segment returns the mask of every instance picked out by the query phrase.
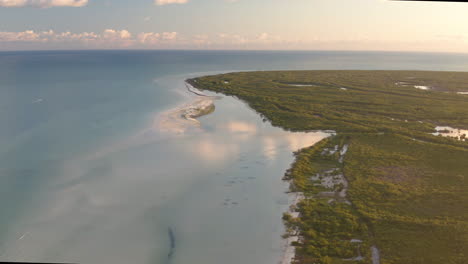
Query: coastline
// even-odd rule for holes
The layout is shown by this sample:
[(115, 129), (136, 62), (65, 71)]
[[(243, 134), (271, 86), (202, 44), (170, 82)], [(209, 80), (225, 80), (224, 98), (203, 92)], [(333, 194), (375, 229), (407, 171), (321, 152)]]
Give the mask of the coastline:
[(178, 107), (170, 109), (160, 114), (157, 119), (155, 127), (159, 127), (161, 131), (174, 133), (177, 134), (183, 134), (187, 129), (199, 126), (200, 123), (197, 118), (207, 115), (215, 111), (214, 101), (220, 99), (220, 97), (206, 95), (199, 91), (187, 82), (185, 82), (188, 92), (193, 93), (194, 97), (190, 102)]
[[(158, 116), (157, 122), (160, 130), (174, 134), (183, 134), (188, 130), (196, 128), (201, 124), (198, 118), (214, 112), (216, 108), (214, 102), (216, 100), (221, 99), (225, 96), (229, 96), (224, 93), (220, 96), (204, 94), (203, 91), (196, 88), (197, 83), (192, 79), (188, 79), (184, 82), (187, 91), (191, 96), (189, 100), (180, 105), (165, 111)], [(281, 244), (281, 254), (275, 257), (275, 263), (282, 264), (291, 264), (295, 262), (296, 252), (296, 246), (293, 244), (300, 241), (300, 230), (296, 230), (296, 234), (292, 235), (287, 231), (285, 221), (281, 224), (285, 229), (281, 236), (278, 236), (278, 240)], [(293, 180), (281, 179), (282, 183), (285, 187), (284, 193), (287, 195), (288, 201), (286, 209), (280, 213), (288, 213), (299, 219), (299, 213), (297, 209), (298, 204), (306, 198), (303, 192), (293, 190)], [(334, 130), (309, 130), (304, 133), (324, 132), (326, 135), (320, 140), (302, 148), (287, 152), (292, 156), (292, 163), (285, 170), (279, 173), (286, 173), (296, 161), (295, 155), (295, 151), (299, 152), (303, 149), (312, 147), (327, 138), (336, 134)], [(239, 101), (244, 102), (250, 110), (255, 111), (246, 101), (236, 97), (230, 96)], [(207, 90), (209, 93), (214, 91)]]
[[(289, 183), (289, 192), (288, 207), (283, 216), (285, 231), (283, 238), (283, 248), (281, 257), (277, 263), (284, 264), (300, 263), (306, 254), (304, 244), (314, 245), (307, 249), (315, 252), (322, 249), (321, 242), (311, 243), (311, 236), (319, 236), (317, 241), (325, 240), (340, 244), (341, 253), (333, 258), (339, 261), (358, 261), (367, 260), (373, 264), (379, 264), (381, 260), (377, 240), (374, 229), (362, 215), (356, 213), (356, 205), (348, 198), (349, 180), (343, 170), (346, 155), (350, 146), (350, 136), (345, 129), (338, 137), (336, 126), (327, 126), (323, 114), (314, 114), (310, 124), (321, 122), (317, 127), (325, 131), (325, 127), (331, 128), (335, 137), (311, 145), (294, 153), (296, 157), (286, 173), (284, 181)], [(193, 86), (206, 90), (221, 93), (228, 96), (232, 96), (243, 101), (266, 121), (277, 127), (289, 127), (289, 131), (311, 131), (310, 125), (304, 125), (293, 118), (290, 123), (272, 117), (271, 112), (278, 112), (282, 115), (291, 110), (290, 105), (280, 104), (269, 97), (273, 95), (257, 89), (269, 89), (264, 87), (259, 88), (255, 81), (250, 87), (249, 79), (242, 75), (237, 79), (233, 79), (232, 74), (201, 77), (189, 80)], [(305, 220), (318, 225), (320, 221), (332, 219), (344, 219), (353, 225), (341, 225), (336, 221), (330, 222), (330, 226), (338, 224), (341, 233), (331, 233), (327, 232), (305, 234), (301, 222)], [(328, 262), (332, 259), (328, 254), (337, 254), (328, 252), (323, 255), (319, 252), (316, 260)], [(242, 81), (242, 90), (234, 90), (232, 86), (236, 82)], [(315, 219), (309, 210), (317, 210), (313, 212), (324, 214)], [(253, 97), (252, 91), (257, 92), (263, 96)], [(316, 166), (309, 166), (310, 162), (323, 163)], [(270, 108), (264, 107), (263, 100)], [(287, 175), (293, 170), (295, 175)], [(340, 210), (332, 210), (336, 206)], [(339, 234), (345, 234), (345, 239)], [(330, 250), (327, 246), (325, 250)]]
[[(199, 126), (200, 122), (197, 118), (207, 115), (215, 111), (214, 101), (222, 98), (222, 96), (213, 96), (205, 94), (196, 88), (197, 83), (195, 79), (186, 79), (185, 86), (187, 91), (194, 96), (190, 102), (163, 112), (159, 121), (159, 127), (163, 130), (173, 133), (182, 134), (188, 129)], [(290, 264), (294, 263), (296, 255), (296, 247), (293, 243), (300, 241), (300, 230), (295, 230), (294, 234), (289, 233), (283, 221), (284, 232), (282, 237), (278, 237), (281, 241), (281, 248), (282, 252), (276, 263), (281, 264)], [(305, 199), (305, 194), (299, 191), (293, 191), (293, 180), (281, 179), (286, 188), (286, 194), (288, 197), (287, 209), (281, 213), (287, 213), (294, 216), (295, 218), (299, 218), (299, 213), (297, 209), (298, 204)], [(305, 132), (316, 132), (321, 131), (327, 134), (322, 140), (327, 138), (336, 134), (333, 130), (315, 130)], [(291, 165), (286, 169), (286, 173), (296, 161), (295, 152), (291, 152), (293, 159)], [(310, 148), (322, 141), (320, 140), (303, 148)], [(250, 110), (256, 111), (248, 105), (247, 102), (239, 98), (235, 99), (245, 102)], [(301, 148), (295, 151), (301, 151)], [(285, 171), (280, 172), (284, 173)]]
[[(298, 202), (294, 212), (284, 213), (283, 218), (290, 236), (297, 236), (299, 230), (299, 240), (290, 242), (295, 248), (294, 256), (291, 247), (287, 248), (284, 263), (340, 263), (344, 261), (361, 262), (376, 264), (383, 262), (391, 263), (417, 259), (431, 264), (438, 258), (454, 262), (459, 260), (454, 252), (462, 252), (462, 247), (468, 245), (464, 230), (460, 227), (468, 222), (460, 213), (467, 202), (465, 185), (461, 184), (466, 171), (466, 162), (468, 151), (463, 130), (467, 128), (466, 110), (467, 102), (458, 95), (446, 91), (458, 91), (457, 84), (466, 80), (468, 73), (427, 72), (421, 71), (312, 71), (274, 71), (242, 72), (200, 77), (192, 81), (200, 89), (221, 93), (242, 100), (259, 114), (263, 121), (289, 131), (333, 130), (337, 132), (336, 136), (295, 153), (296, 159), (285, 176), (290, 182), (291, 192), (304, 192), (306, 198)], [(418, 86), (444, 86), (444, 90), (428, 92), (394, 84), (410, 77)], [(439, 125), (449, 126), (438, 131), (452, 137), (434, 136), (434, 127)], [(318, 87), (284, 85), (299, 82), (304, 83), (321, 83)], [(417, 201), (417, 210), (408, 205), (408, 201)], [(346, 92), (332, 88), (346, 87)], [(441, 241), (446, 241), (443, 247), (437, 245)], [(419, 243), (427, 240), (434, 243)], [(437, 232), (427, 232), (428, 228)], [(442, 193), (444, 199), (438, 199)]]
[[(285, 229), (282, 239), (283, 246), (282, 247), (282, 254), (277, 263), (280, 264), (293, 264), (296, 257), (296, 246), (293, 244), (300, 241), (300, 229), (288, 229), (287, 222), (283, 216), (283, 225)], [(299, 219), (300, 214), (297, 210), (299, 203), (307, 198), (303, 192), (294, 189), (294, 180), (286, 178), (281, 179), (286, 185), (288, 198), (287, 210), (282, 213), (287, 214), (295, 219)], [(296, 149), (297, 152), (293, 152), (293, 160), (290, 166), (284, 173), (288, 173), (297, 161), (296, 153), (300, 153), (301, 150), (313, 147), (331, 136), (335, 136), (336, 132), (332, 130), (319, 130), (329, 134), (328, 136), (317, 142), (301, 149)], [(195, 87), (197, 84), (196, 79), (187, 79), (185, 82), (187, 89), (190, 93), (194, 94), (198, 97), (204, 97), (198, 100), (203, 100), (204, 98), (209, 97), (196, 88)], [(249, 108), (255, 111), (247, 102), (239, 98), (235, 99), (245, 102)], [(199, 123), (199, 121), (191, 117), (185, 118)], [(347, 145), (344, 151), (343, 157), (347, 150)], [(316, 132), (315, 130), (307, 132)], [(346, 194), (346, 189), (344, 191)]]
[[(296, 248), (293, 244), (294, 242), (298, 242), (300, 237), (299, 238), (298, 230), (288, 230), (286, 229), (284, 241), (285, 244), (283, 250), (283, 254), (282, 258), (278, 264), (292, 264), (295, 258), (296, 254), (295, 252)], [(289, 192), (288, 195), (288, 211), (284, 212), (290, 215), (294, 218), (298, 218), (299, 214), (296, 210), (297, 206), (305, 197), (302, 192)], [(291, 180), (283, 180), (287, 182), (291, 185)], [(289, 190), (292, 191), (290, 185)], [(287, 223), (284, 223), (285, 228)]]
[[(286, 172), (284, 180), (290, 183), (290, 193), (293, 198), (290, 202), (290, 210), (284, 214), (283, 220), (288, 228), (286, 233), (288, 245), (286, 249), (284, 258), (280, 264), (291, 264), (298, 260), (294, 258), (298, 255), (295, 251), (296, 247), (294, 243), (303, 243), (304, 238), (304, 231), (298, 221), (308, 216), (303, 216), (304, 210), (302, 202), (307, 203), (315, 203), (315, 206), (338, 206), (356, 209), (356, 207), (348, 197), (349, 181), (343, 169), (343, 164), (349, 148), (349, 142), (340, 140), (344, 137), (335, 133), (332, 136), (307, 148), (295, 153), (296, 157), (290, 169)], [(372, 230), (366, 233), (354, 233), (346, 243), (354, 246), (352, 255), (342, 259), (339, 261), (362, 261), (367, 258), (372, 264), (380, 264), (380, 256), (379, 249), (375, 243), (375, 235)], [(306, 174), (305, 177), (312, 183), (313, 187), (309, 190), (305, 190), (301, 187), (297, 188), (294, 183), (304, 177), (299, 174)], [(320, 170), (312, 170), (307, 173), (301, 172), (300, 167), (306, 163), (312, 162), (322, 165)]]

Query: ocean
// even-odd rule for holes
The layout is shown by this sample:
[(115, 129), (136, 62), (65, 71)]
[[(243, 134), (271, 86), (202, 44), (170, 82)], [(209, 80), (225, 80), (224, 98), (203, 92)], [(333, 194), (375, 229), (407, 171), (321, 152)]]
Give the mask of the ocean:
[(293, 161), (293, 151), (311, 145), (331, 134), (326, 132), (292, 133), (273, 127), (241, 101), (220, 95), (214, 102), (216, 110), (191, 124), (171, 125), (174, 111), (190, 104), (198, 97), (187, 90), (184, 80), (190, 77), (233, 71), (340, 69), (433, 70), (467, 71), (468, 67), (468, 54), (369, 52), (269, 51), (31, 51), (27, 52), (0, 52), (0, 179), (0, 261), (26, 261), (88, 263), (115, 263), (268, 264), (281, 262), (284, 252), (282, 214), (287, 210), (291, 197), (287, 195), (288, 186), (282, 179), (284, 173)]

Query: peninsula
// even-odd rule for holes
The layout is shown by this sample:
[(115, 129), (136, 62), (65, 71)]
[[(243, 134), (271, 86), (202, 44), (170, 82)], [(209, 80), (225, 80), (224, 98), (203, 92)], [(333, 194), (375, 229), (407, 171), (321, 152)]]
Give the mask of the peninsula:
[(239, 98), (274, 125), (292, 131), (334, 130), (337, 134), (296, 153), (296, 160), (285, 174), (285, 180), (290, 181), (290, 191), (300, 193), (302, 198), (283, 218), (287, 229), (286, 237), (296, 237), (292, 242), (295, 249), (294, 263), (327, 263), (437, 264), (444, 263), (459, 264), (466, 263), (468, 256), (468, 130), (468, 73), (459, 72), (387, 71), (276, 71), (272, 72), (240, 72), (195, 78), (186, 81), (198, 89), (214, 91)]

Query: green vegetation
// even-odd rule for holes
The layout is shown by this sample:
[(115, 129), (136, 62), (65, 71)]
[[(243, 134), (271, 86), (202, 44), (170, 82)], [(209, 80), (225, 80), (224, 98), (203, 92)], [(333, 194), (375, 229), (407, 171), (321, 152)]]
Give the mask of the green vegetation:
[[(468, 73), (445, 72), (397, 71), (285, 71), (280, 72), (256, 72), (234, 73), (203, 77), (189, 80), (195, 87), (235, 96), (245, 101), (263, 117), (274, 125), (291, 131), (335, 130), (337, 135), (296, 153), (296, 161), (284, 177), (291, 181), (291, 191), (304, 193), (305, 197), (297, 206), (298, 218), (286, 213), (284, 219), (290, 235), (299, 234), (300, 240), (296, 243), (296, 263), (372, 263), (370, 246), (375, 245), (381, 252), (381, 264), (468, 264), (468, 142), (444, 137), (430, 135), (436, 125), (445, 125), (468, 130), (468, 96), (455, 93), (468, 91)], [(327, 177), (338, 177), (343, 174), (349, 185), (346, 197), (337, 195), (346, 187), (344, 183), (325, 186), (320, 181)], [(350, 147), (344, 157), (337, 151), (328, 152), (323, 150), (342, 149), (346, 145)], [(429, 90), (415, 89), (415, 85), (428, 86)], [(361, 240), (353, 244), (350, 239)], [(350, 260), (359, 256), (363, 258)]]

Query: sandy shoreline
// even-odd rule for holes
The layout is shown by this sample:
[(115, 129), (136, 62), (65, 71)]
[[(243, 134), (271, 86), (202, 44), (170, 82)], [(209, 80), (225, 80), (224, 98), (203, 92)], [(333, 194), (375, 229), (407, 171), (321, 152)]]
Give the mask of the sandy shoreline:
[[(185, 83), (188, 92), (189, 92), (196, 96), (194, 100), (188, 104), (168, 111), (164, 113), (160, 123), (160, 128), (173, 133), (184, 133), (189, 127), (193, 127), (194, 125), (198, 125), (201, 123), (195, 118), (211, 113), (214, 109), (214, 100), (221, 98), (217, 96), (211, 96), (203, 94), (200, 90), (196, 89), (193, 85), (188, 82)], [(296, 255), (295, 252), (296, 249), (293, 243), (299, 241), (300, 238), (298, 234), (292, 233), (286, 231), (287, 237), (283, 238), (282, 254), (277, 263), (280, 264), (293, 264)], [(297, 205), (305, 198), (304, 194), (300, 192), (290, 192), (288, 195), (288, 210), (285, 212), (296, 218), (300, 216), (296, 209)], [(333, 131), (326, 131), (331, 132), (331, 136), (336, 133)], [(291, 181), (284, 181), (286, 182), (291, 183)]]
[[(349, 183), (342, 170), (343, 169), (337, 167), (330, 170), (321, 172), (310, 178), (311, 181), (316, 182), (315, 185), (321, 186), (331, 190), (332, 191), (323, 191), (318, 193), (313, 197), (306, 197), (311, 199), (329, 198), (328, 203), (345, 203), (349, 205), (353, 205), (347, 198), (347, 191), (349, 187)], [(295, 250), (294, 242), (300, 241), (300, 230), (293, 229), (291, 230), (286, 230), (286, 236), (284, 250), (284, 254), (279, 264), (293, 264), (296, 255)], [(296, 211), (297, 206), (302, 200), (306, 199), (305, 195), (301, 192), (293, 192), (289, 194), (289, 209), (286, 214), (295, 219), (300, 217), (300, 213)], [(350, 146), (346, 144), (341, 147), (337, 144), (332, 148), (326, 148), (322, 150), (321, 155), (329, 156), (330, 155), (339, 154), (338, 162), (342, 164)], [(379, 249), (373, 244), (370, 249), (372, 254), (371, 258), (372, 264), (380, 264), (380, 256)], [(364, 258), (358, 248), (357, 256), (349, 259), (343, 259), (343, 261), (362, 261)], [(362, 243), (362, 240), (358, 238), (354, 238), (349, 242), (354, 243)], [(340, 190), (336, 188), (340, 185), (344, 187)]]
[(206, 95), (199, 91), (194, 88), (190, 84), (186, 83), (187, 90), (191, 93), (195, 95), (194, 99), (190, 103), (169, 110), (161, 114), (157, 120), (155, 127), (158, 127), (161, 131), (174, 133), (178, 134), (182, 134), (188, 129), (192, 127), (196, 127), (200, 125), (200, 123), (196, 118), (212, 113), (215, 109), (214, 101), (221, 98), (214, 96), (210, 96)]
[[(294, 260), (295, 256), (295, 247), (291, 244), (300, 240), (298, 234), (292, 234), (286, 230), (286, 234), (289, 236), (284, 239), (285, 246), (284, 244), (283, 252), (284, 252), (279, 264), (292, 264)], [(300, 192), (293, 192), (288, 194), (288, 200), (289, 210), (287, 211), (291, 216), (295, 218), (299, 217), (299, 213), (296, 211), (296, 207), (304, 198), (304, 194)]]
[[(194, 95), (193, 99), (188, 103), (166, 111), (159, 115), (155, 122), (154, 128), (157, 128), (162, 131), (177, 134), (182, 134), (190, 128), (198, 127), (200, 123), (197, 118), (211, 113), (215, 110), (214, 101), (221, 98), (218, 96), (210, 96), (193, 87), (189, 82), (184, 82), (188, 92)], [(281, 264), (289, 264), (293, 263), (295, 256), (295, 247), (291, 244), (299, 240), (299, 236), (295, 235), (289, 235), (288, 237), (283, 239), (283, 253), (278, 263)], [(304, 199), (304, 195), (301, 193), (288, 193), (288, 213), (296, 217), (299, 216), (295, 209), (298, 203)]]
[[(193, 95), (193, 98), (190, 102), (178, 107), (169, 110), (161, 114), (158, 118), (155, 127), (159, 127), (161, 131), (177, 134), (182, 134), (189, 129), (200, 126), (200, 122), (197, 118), (211, 113), (215, 110), (214, 101), (221, 98), (218, 96), (213, 96), (207, 95), (194, 87), (190, 83), (186, 82), (185, 84), (187, 91)], [(296, 247), (292, 244), (300, 240), (298, 230), (285, 233), (289, 235), (283, 239), (282, 254), (278, 262), (280, 264), (293, 264), (296, 255), (295, 253)], [(295, 218), (299, 217), (299, 213), (296, 210), (297, 205), (305, 198), (303, 193), (299, 192), (288, 193), (288, 208), (287, 213)], [(344, 156), (346, 149), (342, 149), (342, 155)], [(331, 135), (333, 135), (335, 131), (331, 131)]]

